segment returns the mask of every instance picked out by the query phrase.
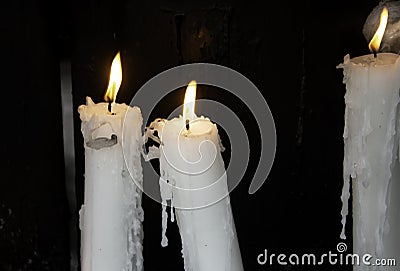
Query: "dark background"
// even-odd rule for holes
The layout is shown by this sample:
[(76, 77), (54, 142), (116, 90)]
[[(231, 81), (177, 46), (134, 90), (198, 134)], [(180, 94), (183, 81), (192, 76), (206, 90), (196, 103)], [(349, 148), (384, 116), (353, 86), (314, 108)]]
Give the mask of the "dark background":
[[(70, 238), (80, 239), (70, 235), (69, 224), (72, 218), (67, 199), (63, 150), (60, 78), (60, 60), (71, 59), (75, 127), (76, 175), (76, 200), (79, 207), (83, 200), (84, 167), (83, 144), (77, 107), (85, 102), (85, 96), (91, 96), (95, 102), (101, 102), (108, 82), (110, 64), (117, 51), (121, 51), (124, 79), (116, 101), (129, 103), (135, 93), (145, 82), (164, 70), (186, 63), (207, 62), (225, 65), (245, 75), (260, 89), (269, 105), (275, 121), (278, 142), (275, 162), (267, 182), (255, 195), (247, 195), (252, 172), (257, 165), (259, 138), (248, 110), (226, 93), (217, 92), (208, 94), (205, 87), (199, 86), (199, 96), (223, 101), (241, 116), (250, 130), (252, 153), (249, 169), (243, 181), (230, 195), (245, 270), (352, 270), (350, 266), (297, 267), (273, 265), (267, 267), (257, 265), (257, 256), (266, 249), (271, 253), (326, 253), (330, 250), (335, 253), (341, 229), (340, 221), (342, 176), (344, 96), (345, 88), (342, 82), (342, 71), (335, 68), (347, 53), (356, 56), (368, 53), (367, 43), (361, 33), (363, 24), (369, 13), (379, 1), (311, 1), (303, 0), (291, 2), (267, 1), (256, 3), (245, 1), (109, 1), (33, 2), (19, 0), (2, 2), (0, 21), (2, 41), (2, 118), (0, 205), (0, 270), (70, 270)], [(145, 196), (143, 202), (145, 212), (144, 233), (144, 254), (146, 270), (183, 270), (180, 238), (175, 223), (168, 227), (169, 247), (161, 248), (161, 206)], [(166, 117), (174, 106), (182, 103), (182, 91), (178, 91), (157, 107), (154, 116)], [(351, 237), (351, 218), (346, 233)], [(351, 251), (351, 238), (346, 243)]]

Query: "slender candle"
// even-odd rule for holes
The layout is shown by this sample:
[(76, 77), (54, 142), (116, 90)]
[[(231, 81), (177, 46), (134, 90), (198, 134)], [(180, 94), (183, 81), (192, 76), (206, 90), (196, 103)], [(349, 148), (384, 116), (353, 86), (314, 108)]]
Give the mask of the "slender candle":
[[(167, 201), (171, 201), (172, 211), (175, 207), (177, 220), (182, 242), (185, 270), (202, 271), (212, 270), (217, 271), (239, 271), (243, 270), (240, 252), (228, 194), (227, 179), (223, 160), (220, 153), (221, 147), (217, 127), (209, 119), (202, 117), (197, 117), (194, 112), (194, 104), (196, 93), (196, 83), (192, 80), (187, 89), (184, 105), (183, 116), (162, 122), (158, 121), (157, 125), (162, 124), (159, 133), (161, 142), (160, 149), (160, 168), (161, 176), (160, 181), (161, 195), (163, 202), (163, 228), (162, 245), (167, 246), (167, 239), (165, 235), (167, 220), (166, 207)], [(173, 212), (170, 219), (174, 220)]]
[[(399, 55), (388, 53), (372, 54), (350, 59), (348, 54), (344, 59), (344, 63), (337, 67), (344, 68), (344, 82), (346, 86), (345, 100), (346, 104), (344, 136), (344, 184), (342, 196), (343, 205), (342, 212), (342, 218), (343, 228), (341, 238), (346, 239), (344, 232), (348, 209), (347, 202), (350, 196), (350, 181), (352, 181), (353, 191), (353, 251), (361, 256), (367, 254), (372, 255), (371, 263), (380, 258), (395, 258), (399, 263), (400, 259), (400, 214), (397, 210), (400, 203), (400, 168), (398, 151), (399, 145), (399, 114), (400, 64)], [(383, 35), (384, 29), (381, 25), (369, 46), (373, 52), (379, 51), (379, 43)], [(354, 266), (354, 270), (393, 270), (388, 267), (361, 264)], [(385, 23), (387, 19), (387, 13), (383, 12), (381, 22)]]
[(122, 79), (122, 73), (119, 54), (113, 60), (110, 76), (110, 83), (105, 97), (108, 103), (100, 103), (96, 104), (88, 97), (85, 105), (79, 106), (79, 111), (82, 122), (82, 131), (85, 143), (85, 182), (84, 203), (80, 212), (80, 225), (82, 233), (81, 244), (81, 262), (83, 271), (107, 271), (114, 270), (139, 271), (143, 269), (142, 246), (143, 230), (142, 232), (143, 211), (141, 205), (141, 191), (135, 184), (142, 184), (142, 170), (140, 161), (142, 116), (139, 108), (115, 103), (115, 99)]

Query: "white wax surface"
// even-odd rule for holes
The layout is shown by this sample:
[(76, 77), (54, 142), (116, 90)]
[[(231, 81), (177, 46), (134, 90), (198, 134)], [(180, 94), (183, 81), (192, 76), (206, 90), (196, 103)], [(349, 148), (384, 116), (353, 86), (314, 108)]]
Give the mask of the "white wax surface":
[[(160, 181), (161, 192), (164, 204), (169, 200), (176, 209), (176, 215), (182, 241), (185, 270), (202, 271), (214, 270), (219, 271), (239, 271), (243, 270), (240, 252), (227, 189), (227, 178), (220, 152), (220, 145), (217, 127), (207, 119), (200, 117), (190, 123), (190, 131), (186, 131), (185, 124), (182, 118), (176, 118), (166, 122), (161, 132), (160, 163), (161, 176)], [(166, 215), (164, 207), (163, 220), (164, 234), (166, 226)], [(167, 244), (166, 236), (163, 236), (163, 245)]]
[[(114, 104), (112, 108), (114, 115), (110, 114), (107, 109), (108, 103), (94, 104), (88, 97), (87, 104), (79, 107), (79, 111), (82, 122), (82, 131), (85, 142), (85, 189), (84, 204), (80, 212), (80, 224), (82, 232), (81, 257), (82, 271), (107, 271), (114, 270), (123, 271), (143, 270), (142, 246), (143, 230), (142, 231), (143, 211), (141, 205), (141, 191), (135, 184), (142, 185), (142, 170), (140, 162), (141, 134), (142, 117), (140, 111), (137, 107), (131, 108), (124, 104)], [(99, 149), (88, 148), (88, 144), (94, 140), (110, 139), (112, 134), (117, 136), (117, 144)], [(125, 129), (121, 129), (126, 114)]]
[[(400, 214), (398, 210), (400, 195), (399, 185), (400, 179), (398, 153), (399, 133), (398, 126), (398, 112), (400, 81), (400, 67), (398, 55), (381, 53), (375, 60), (372, 55), (359, 57), (352, 59), (347, 55), (339, 67), (344, 69), (344, 82), (346, 86), (345, 100), (346, 104), (344, 138), (345, 149), (344, 164), (344, 185), (342, 197), (343, 205), (342, 213), (344, 230), (348, 208), (347, 204), (350, 194), (350, 187), (349, 178), (352, 177), (353, 193), (353, 244), (354, 252), (360, 255), (367, 253), (371, 254), (374, 258), (395, 258), (400, 262)], [(378, 266), (355, 266), (353, 270), (395, 270), (388, 267), (379, 268)], [(345, 238), (343, 230), (341, 237)]]

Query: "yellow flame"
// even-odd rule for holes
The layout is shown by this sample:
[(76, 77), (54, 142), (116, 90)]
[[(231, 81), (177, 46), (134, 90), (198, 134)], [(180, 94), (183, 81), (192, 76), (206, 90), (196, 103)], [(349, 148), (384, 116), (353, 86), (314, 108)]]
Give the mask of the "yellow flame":
[(188, 120), (191, 121), (195, 118), (195, 108), (196, 90), (197, 83), (193, 80), (188, 84), (185, 95), (183, 109), (183, 119), (184, 121)]
[(120, 56), (120, 52), (118, 52), (114, 58), (112, 62), (110, 74), (108, 87), (105, 95), (104, 96), (105, 101), (114, 103), (122, 81), (122, 69)]
[(378, 52), (386, 27), (388, 19), (388, 9), (385, 7), (384, 7), (381, 13), (380, 19), (380, 23), (376, 32), (371, 40), (369, 44), (369, 48), (371, 52)]

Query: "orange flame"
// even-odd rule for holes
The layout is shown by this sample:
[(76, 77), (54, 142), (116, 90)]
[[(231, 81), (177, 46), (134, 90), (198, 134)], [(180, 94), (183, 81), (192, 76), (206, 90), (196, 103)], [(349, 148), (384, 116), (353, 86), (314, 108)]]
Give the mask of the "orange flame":
[(375, 53), (379, 51), (380, 46), (383, 36), (384, 35), (388, 19), (388, 9), (385, 7), (384, 7), (381, 13), (380, 19), (380, 23), (376, 32), (371, 40), (369, 44), (369, 48), (371, 52), (375, 52)]
[(122, 69), (120, 56), (120, 52), (118, 52), (114, 58), (112, 62), (109, 81), (108, 87), (106, 92), (104, 96), (105, 101), (115, 103), (116, 97), (120, 87), (122, 80)]
[(195, 111), (196, 89), (197, 85), (196, 81), (192, 80), (188, 85), (185, 95), (183, 109), (183, 120), (185, 121), (187, 120), (192, 121), (195, 117)]

